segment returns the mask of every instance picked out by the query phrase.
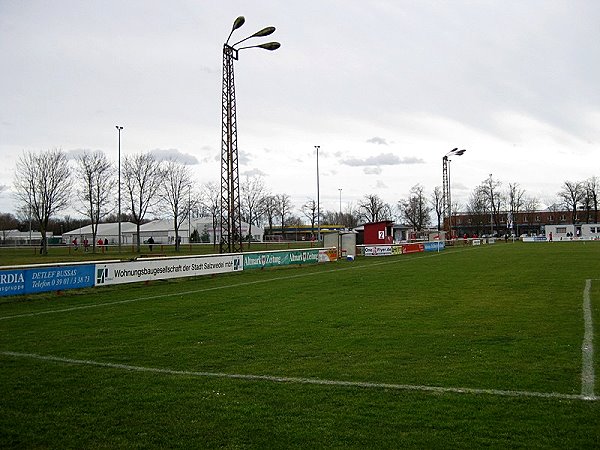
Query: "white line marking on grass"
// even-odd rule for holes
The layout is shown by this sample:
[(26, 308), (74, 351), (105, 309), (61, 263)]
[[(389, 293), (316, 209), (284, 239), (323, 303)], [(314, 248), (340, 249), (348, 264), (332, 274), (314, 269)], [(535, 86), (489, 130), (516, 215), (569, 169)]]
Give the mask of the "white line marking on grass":
[(583, 296), (584, 330), (584, 337), (582, 345), (582, 356), (581, 395), (586, 398), (595, 398), (594, 389), (594, 372), (593, 349), (593, 329), (591, 305), (590, 290), (591, 290), (592, 280), (587, 279), (585, 285)]
[(347, 381), (313, 378), (291, 377), (264, 375), (240, 374), (231, 374), (225, 373), (177, 370), (128, 365), (124, 364), (101, 362), (25, 353), (2, 351), (0, 354), (8, 357), (23, 358), (69, 364), (90, 366), (131, 371), (151, 373), (209, 378), (218, 378), (273, 382), (278, 383), (303, 384), (372, 389), (384, 389), (423, 392), (502, 396), (507, 397), (531, 397), (567, 400), (598, 400), (599, 397), (570, 394), (534, 392), (527, 391), (447, 387), (385, 383)]
[[(412, 258), (393, 258), (395, 260), (378, 262), (367, 265), (353, 265), (348, 267), (338, 268), (315, 272), (297, 274), (247, 282), (238, 283), (200, 289), (148, 296), (125, 300), (84, 305), (76, 306), (68, 308), (46, 310), (34, 312), (0, 317), (0, 321), (5, 320), (66, 312), (116, 305), (131, 303), (142, 301), (180, 296), (206, 292), (225, 289), (235, 288), (258, 284), (267, 283), (275, 281), (299, 278), (341, 271), (352, 270), (357, 270), (374, 266), (384, 265), (411, 261), (425, 258), (436, 257), (444, 254), (435, 253), (431, 254)], [(447, 254), (458, 253), (456, 251)]]

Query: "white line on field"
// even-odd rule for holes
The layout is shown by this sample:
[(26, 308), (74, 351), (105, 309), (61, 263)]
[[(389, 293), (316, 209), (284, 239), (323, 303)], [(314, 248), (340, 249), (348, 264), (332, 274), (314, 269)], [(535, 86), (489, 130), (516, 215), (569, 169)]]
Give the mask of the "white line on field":
[(2, 351), (1, 355), (10, 357), (23, 358), (69, 364), (90, 366), (131, 371), (172, 375), (211, 378), (218, 378), (273, 382), (278, 383), (303, 384), (361, 388), (398, 390), (421, 392), (468, 394), (475, 395), (488, 395), (510, 397), (531, 397), (566, 400), (599, 400), (599, 397), (572, 394), (552, 393), (511, 390), (445, 387), (420, 385), (334, 380), (312, 378), (243, 374), (233, 374), (214, 372), (191, 371), (137, 366), (123, 364), (74, 359), (26, 353)]
[(590, 292), (592, 283), (592, 280), (587, 279), (585, 285), (583, 296), (584, 330), (584, 337), (582, 345), (582, 358), (581, 395), (586, 398), (595, 398), (594, 389), (594, 372), (593, 349), (593, 329)]
[[(399, 258), (394, 258), (393, 260), (378, 262), (367, 265), (356, 265), (340, 268), (331, 269), (323, 271), (297, 274), (266, 279), (205, 288), (200, 289), (148, 296), (125, 300), (90, 304), (71, 307), (67, 308), (46, 310), (29, 313), (11, 315), (0, 317), (0, 321), (12, 319), (75, 311), (79, 310), (131, 303), (140, 301), (157, 299), (187, 295), (211, 291), (241, 287), (265, 283), (282, 280), (313, 276), (328, 273), (350, 270), (354, 270), (376, 266), (411, 261), (424, 258), (435, 257), (444, 253), (433, 253), (428, 255), (405, 259)], [(459, 250), (448, 254), (456, 253), (464, 250)]]

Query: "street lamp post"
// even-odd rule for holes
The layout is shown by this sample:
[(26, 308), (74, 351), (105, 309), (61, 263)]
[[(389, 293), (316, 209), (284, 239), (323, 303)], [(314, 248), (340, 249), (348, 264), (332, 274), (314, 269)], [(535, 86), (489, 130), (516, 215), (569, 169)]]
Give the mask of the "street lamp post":
[(241, 16), (235, 20), (229, 35), (223, 46), (223, 77), (222, 100), (222, 132), (221, 165), (220, 223), (221, 232), (220, 245), (220, 252), (242, 252), (241, 207), (239, 184), (236, 107), (233, 60), (238, 60), (238, 50), (250, 48), (260, 48), (273, 51), (280, 47), (279, 42), (270, 42), (258, 45), (247, 46), (236, 48), (239, 44), (251, 38), (268, 36), (275, 31), (275, 27), (267, 27), (229, 46), (229, 41), (234, 31), (242, 26), (245, 22), (245, 18)]
[(450, 235), (450, 240), (452, 237), (452, 211), (451, 194), (450, 171), (450, 156), (462, 156), (467, 150), (455, 148), (443, 156), (443, 193), (442, 197), (444, 216), (448, 221), (448, 228)]
[(341, 222), (342, 218), (342, 188), (338, 188), (339, 192), (339, 211), (340, 217), (339, 219)]
[(121, 225), (121, 131), (123, 128), (123, 126), (118, 126), (117, 124), (116, 128), (118, 131), (118, 244), (119, 254), (121, 251), (122, 240)]
[(317, 186), (317, 217), (318, 239), (318, 243), (320, 244), (321, 237), (320, 230), (320, 199), (319, 176), (319, 153), (320, 145), (315, 145), (316, 153), (316, 164)]

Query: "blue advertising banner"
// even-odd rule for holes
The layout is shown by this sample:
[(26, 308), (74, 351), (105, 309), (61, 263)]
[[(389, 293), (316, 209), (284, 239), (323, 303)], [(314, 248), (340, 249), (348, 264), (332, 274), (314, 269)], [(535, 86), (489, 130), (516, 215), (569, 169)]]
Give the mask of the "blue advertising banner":
[(75, 265), (71, 266), (45, 267), (7, 270), (0, 270), (0, 296), (18, 295), (70, 289), (88, 287), (94, 286), (94, 265)]
[(443, 250), (445, 247), (445, 242), (441, 241), (432, 241), (430, 242), (425, 242), (424, 245), (424, 249), (426, 252)]

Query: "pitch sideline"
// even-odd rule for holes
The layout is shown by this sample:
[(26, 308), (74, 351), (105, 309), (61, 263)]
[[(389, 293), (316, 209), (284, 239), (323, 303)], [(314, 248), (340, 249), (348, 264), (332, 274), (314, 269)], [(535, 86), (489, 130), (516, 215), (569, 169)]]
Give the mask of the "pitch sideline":
[(594, 334), (592, 318), (591, 298), (590, 294), (592, 283), (592, 279), (586, 279), (583, 297), (584, 334), (582, 346), (582, 364), (581, 387), (581, 395), (585, 398), (595, 399), (594, 389), (595, 379), (594, 372), (593, 349), (593, 334)]
[(179, 376), (188, 376), (200, 378), (218, 378), (279, 383), (301, 384), (370, 389), (386, 389), (400, 391), (427, 392), (436, 393), (482, 395), (509, 397), (527, 397), (566, 400), (572, 400), (595, 401), (600, 399), (594, 396), (590, 397), (582, 395), (511, 390), (464, 388), (386, 383), (349, 381), (312, 378), (275, 376), (269, 375), (233, 374), (214, 372), (204, 372), (177, 370), (93, 361), (25, 353), (2, 351), (1, 355), (9, 357), (30, 359), (75, 365), (82, 365), (121, 370)]

